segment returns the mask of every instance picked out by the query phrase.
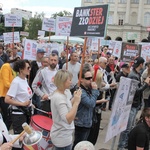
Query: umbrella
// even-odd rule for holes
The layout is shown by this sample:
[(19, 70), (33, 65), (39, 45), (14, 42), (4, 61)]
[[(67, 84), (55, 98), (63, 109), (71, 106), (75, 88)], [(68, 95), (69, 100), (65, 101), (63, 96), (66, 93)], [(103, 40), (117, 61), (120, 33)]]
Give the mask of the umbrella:
[[(50, 36), (50, 41), (61, 42), (66, 42), (67, 40), (67, 36), (60, 36), (52, 35), (54, 36)], [(77, 37), (69, 37), (69, 42), (72, 43), (84, 43), (84, 39)], [(45, 40), (49, 40), (49, 36), (47, 37), (43, 37), (41, 38), (40, 36), (40, 39)]]

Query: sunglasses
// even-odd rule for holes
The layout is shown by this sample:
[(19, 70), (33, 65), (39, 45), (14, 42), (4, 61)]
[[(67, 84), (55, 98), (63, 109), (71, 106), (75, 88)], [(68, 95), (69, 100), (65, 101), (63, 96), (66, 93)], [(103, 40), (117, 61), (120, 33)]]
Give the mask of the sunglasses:
[(91, 77), (86, 77), (83, 79), (87, 80), (91, 80), (93, 78)]

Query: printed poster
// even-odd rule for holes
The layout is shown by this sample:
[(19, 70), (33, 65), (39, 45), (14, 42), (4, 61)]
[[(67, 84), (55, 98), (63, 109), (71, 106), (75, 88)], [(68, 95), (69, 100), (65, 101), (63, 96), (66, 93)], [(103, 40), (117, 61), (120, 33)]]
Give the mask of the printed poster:
[(87, 6), (88, 7), (76, 7), (74, 10), (73, 19), (72, 23), (70, 36), (84, 36), (88, 37), (91, 36), (95, 37), (96, 36), (101, 37), (105, 37), (107, 21), (108, 13), (108, 4), (104, 4), (106, 5)]

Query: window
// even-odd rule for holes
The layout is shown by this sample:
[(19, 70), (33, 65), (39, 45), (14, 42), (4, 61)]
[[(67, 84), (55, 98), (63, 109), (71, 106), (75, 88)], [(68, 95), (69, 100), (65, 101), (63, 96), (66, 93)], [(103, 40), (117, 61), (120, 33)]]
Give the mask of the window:
[(131, 0), (131, 3), (136, 4), (140, 3), (139, 2), (139, 0)]
[(150, 0), (146, 0), (146, 4), (150, 4)]
[(126, 3), (126, 0), (120, 0), (120, 3), (124, 3), (122, 4)]
[(149, 25), (150, 27), (150, 12), (146, 12), (148, 13), (145, 13), (144, 18), (144, 26), (148, 27)]
[(118, 24), (119, 25), (123, 25), (124, 23), (124, 18), (125, 14), (124, 13), (120, 13), (119, 15), (118, 13), (118, 19), (119, 17)]
[(113, 12), (110, 12), (108, 18), (108, 24), (113, 24)]
[(123, 25), (123, 19), (119, 19), (118, 25)]

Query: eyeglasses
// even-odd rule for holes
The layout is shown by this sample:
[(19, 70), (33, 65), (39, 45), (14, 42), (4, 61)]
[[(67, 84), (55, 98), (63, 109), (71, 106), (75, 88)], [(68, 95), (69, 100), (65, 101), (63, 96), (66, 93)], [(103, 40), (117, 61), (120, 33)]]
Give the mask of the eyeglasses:
[(107, 65), (107, 62), (102, 62), (106, 65)]
[(86, 77), (83, 79), (87, 80), (91, 80), (93, 78), (91, 77)]
[(87, 61), (89, 62), (93, 62), (92, 59), (91, 61)]

